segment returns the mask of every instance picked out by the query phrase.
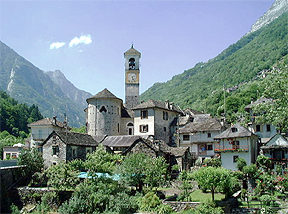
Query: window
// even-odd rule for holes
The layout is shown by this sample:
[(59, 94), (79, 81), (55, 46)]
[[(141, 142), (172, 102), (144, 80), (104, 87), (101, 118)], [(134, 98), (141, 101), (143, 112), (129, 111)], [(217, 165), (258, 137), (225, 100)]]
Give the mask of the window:
[(232, 127), (231, 130), (233, 132), (237, 132), (238, 131), (236, 127)]
[(148, 132), (148, 125), (140, 125), (140, 131), (141, 133), (145, 133)]
[(92, 147), (86, 147), (86, 154), (93, 152), (92, 151)]
[(266, 126), (266, 131), (269, 132), (271, 131), (271, 127), (268, 123)]
[(240, 148), (239, 145), (239, 141), (233, 141), (232, 144), (232, 149), (239, 149)]
[(168, 112), (163, 111), (163, 120), (168, 120)]
[(38, 138), (41, 139), (42, 139), (42, 130), (38, 130)]
[(59, 146), (52, 146), (52, 155), (58, 155), (59, 151)]
[(128, 129), (128, 135), (133, 135), (133, 128), (134, 130), (133, 126), (134, 127), (133, 123), (129, 122), (127, 125)]
[(145, 119), (148, 118), (148, 110), (141, 110), (141, 119)]
[(211, 150), (209, 151), (213, 150), (213, 145), (211, 144), (209, 145), (207, 145), (207, 150)]
[(256, 125), (256, 132), (260, 132), (261, 129), (259, 128), (261, 128), (260, 125)]
[(164, 132), (166, 132), (166, 127), (164, 127)]
[(6, 153), (6, 158), (8, 161), (11, 157), (11, 153)]
[(120, 124), (119, 123), (117, 124), (118, 134), (120, 131)]
[(105, 112), (106, 114), (107, 110), (103, 105), (100, 110), (101, 114), (103, 112)]
[(183, 141), (189, 141), (190, 139), (190, 135), (183, 135)]
[(233, 156), (233, 162), (236, 163), (238, 158), (240, 157), (238, 156)]
[(210, 138), (211, 138), (211, 133), (207, 133), (207, 137)]
[(129, 61), (129, 70), (134, 70), (135, 68), (135, 59), (134, 58), (130, 58)]
[(72, 156), (73, 158), (77, 156), (77, 148), (76, 147), (72, 147)]

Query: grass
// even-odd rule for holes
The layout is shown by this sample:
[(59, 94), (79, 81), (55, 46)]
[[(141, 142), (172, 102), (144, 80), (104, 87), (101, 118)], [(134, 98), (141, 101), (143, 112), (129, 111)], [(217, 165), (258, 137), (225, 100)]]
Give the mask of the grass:
[[(212, 201), (212, 194), (210, 193), (203, 193), (202, 190), (198, 189), (199, 190), (196, 190), (191, 193), (190, 192), (190, 197), (191, 201), (196, 202), (201, 202), (205, 203), (211, 201)], [(220, 201), (225, 198), (225, 195), (220, 193), (215, 193), (214, 198), (215, 196), (215, 201)]]

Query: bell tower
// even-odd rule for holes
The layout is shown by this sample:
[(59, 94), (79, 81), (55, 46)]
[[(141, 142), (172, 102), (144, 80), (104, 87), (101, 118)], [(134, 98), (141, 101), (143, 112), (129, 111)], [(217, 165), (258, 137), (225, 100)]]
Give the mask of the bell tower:
[(139, 66), (139, 62), (141, 55), (142, 54), (135, 49), (134, 50), (133, 43), (131, 47), (131, 48), (124, 53), (125, 63), (125, 104), (128, 109), (130, 109), (134, 107), (139, 104), (139, 72), (140, 74)]

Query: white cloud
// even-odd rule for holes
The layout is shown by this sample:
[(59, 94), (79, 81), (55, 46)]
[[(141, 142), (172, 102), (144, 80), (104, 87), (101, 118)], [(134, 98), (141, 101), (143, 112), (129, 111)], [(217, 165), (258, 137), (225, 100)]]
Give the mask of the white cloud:
[(76, 46), (80, 44), (87, 44), (85, 45), (92, 43), (91, 35), (89, 34), (87, 35), (82, 35), (79, 37), (75, 37), (70, 41), (69, 46), (70, 47)]
[(58, 49), (64, 46), (65, 44), (65, 42), (54, 42), (50, 44), (50, 49)]

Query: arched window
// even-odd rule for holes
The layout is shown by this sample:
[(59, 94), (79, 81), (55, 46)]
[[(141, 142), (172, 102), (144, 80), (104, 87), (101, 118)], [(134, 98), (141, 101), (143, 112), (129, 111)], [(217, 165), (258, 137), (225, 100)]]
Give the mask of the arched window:
[(107, 110), (105, 107), (105, 106), (102, 106), (100, 110), (101, 114), (103, 112), (105, 112), (106, 114)]
[(127, 125), (128, 129), (128, 135), (133, 135), (134, 133), (134, 127), (133, 123), (129, 122)]
[(134, 58), (130, 58), (129, 61), (129, 70), (134, 70), (135, 68), (135, 59)]

